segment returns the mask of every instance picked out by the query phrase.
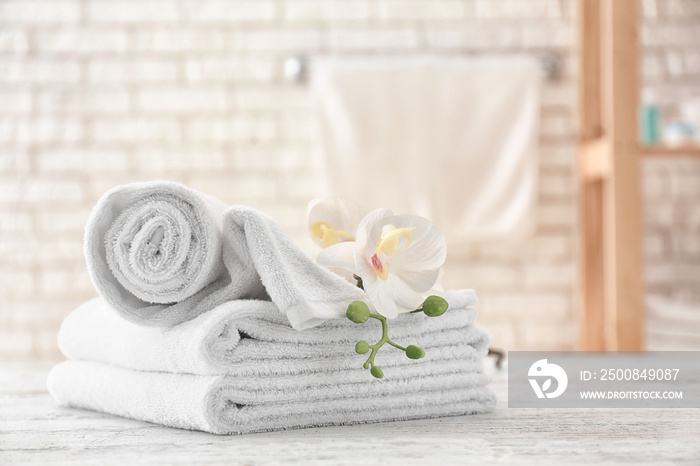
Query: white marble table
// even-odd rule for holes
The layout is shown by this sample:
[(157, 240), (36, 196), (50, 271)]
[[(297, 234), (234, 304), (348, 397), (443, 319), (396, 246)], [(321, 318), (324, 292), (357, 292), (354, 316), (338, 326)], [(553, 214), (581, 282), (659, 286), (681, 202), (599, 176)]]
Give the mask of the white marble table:
[(237, 436), (218, 436), (169, 428), (92, 412), (56, 406), (45, 389), (46, 367), (0, 366), (0, 465), (25, 464), (267, 464), (451, 464), (521, 464), (532, 465), (591, 464), (685, 464), (700, 465), (700, 410), (660, 409), (595, 410), (591, 409), (543, 410), (507, 409), (505, 377), (499, 374), (493, 385), (501, 400), (495, 412), (484, 415), (368, 425), (320, 428)]

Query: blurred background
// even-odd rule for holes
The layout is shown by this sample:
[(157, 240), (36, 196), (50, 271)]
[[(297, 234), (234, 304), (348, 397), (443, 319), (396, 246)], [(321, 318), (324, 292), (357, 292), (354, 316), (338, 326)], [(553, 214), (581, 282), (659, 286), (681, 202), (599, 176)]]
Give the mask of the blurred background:
[[(480, 323), (491, 331), (495, 346), (511, 349), (572, 350), (578, 347), (577, 317), (580, 309), (577, 157), (577, 1), (571, 0), (133, 0), (0, 0), (0, 361), (47, 361), (61, 358), (55, 338), (62, 319), (81, 302), (96, 295), (85, 269), (82, 251), (83, 228), (92, 206), (106, 189), (127, 182), (163, 179), (178, 181), (232, 203), (252, 205), (277, 219), (306, 253), (316, 253), (306, 233), (306, 203), (315, 195), (312, 180), (312, 119), (308, 85), (284, 79), (284, 61), (291, 56), (399, 55), (404, 54), (486, 56), (513, 54), (538, 58), (552, 52), (559, 58), (559, 78), (543, 80), (539, 124), (539, 155), (536, 232), (523, 241), (476, 244), (449, 253), (443, 281), (446, 288), (475, 288), (480, 296)], [(645, 284), (648, 295), (700, 308), (700, 158), (653, 158), (643, 162)], [(700, 2), (692, 0), (644, 0), (640, 7), (642, 93), (651, 94), (665, 122), (680, 118), (683, 102), (700, 97)]]

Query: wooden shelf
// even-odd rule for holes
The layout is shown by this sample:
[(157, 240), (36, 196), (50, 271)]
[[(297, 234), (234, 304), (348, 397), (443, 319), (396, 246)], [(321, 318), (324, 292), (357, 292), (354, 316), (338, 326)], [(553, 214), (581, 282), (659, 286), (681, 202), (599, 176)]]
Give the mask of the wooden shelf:
[(643, 156), (683, 156), (700, 157), (700, 143), (695, 145), (679, 146), (665, 146), (661, 145), (649, 146), (641, 146), (640, 151)]

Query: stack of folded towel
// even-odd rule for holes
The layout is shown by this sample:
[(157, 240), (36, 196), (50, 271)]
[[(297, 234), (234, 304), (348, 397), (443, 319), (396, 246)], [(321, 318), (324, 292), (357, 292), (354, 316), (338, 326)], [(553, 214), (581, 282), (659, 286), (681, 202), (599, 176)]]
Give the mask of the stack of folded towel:
[(486, 332), (474, 326), (476, 298), (472, 290), (443, 293), (451, 309), (438, 319), (421, 314), (405, 314), (391, 322), (391, 339), (421, 346), (427, 355), (421, 360), (409, 360), (403, 351), (385, 349), (376, 356), (385, 376), (377, 380), (361, 367), (366, 357), (353, 352), (356, 341), (381, 337), (379, 321), (356, 325), (343, 317), (349, 301), (366, 299), (361, 290), (307, 258), (272, 219), (252, 209), (236, 206), (228, 208), (217, 200), (172, 182), (152, 182), (121, 186), (105, 194), (94, 209), (86, 229), (85, 253), (90, 275), (101, 296), (82, 305), (66, 318), (59, 334), (59, 347), (70, 360), (57, 365), (49, 375), (48, 388), (59, 403), (177, 427), (221, 434), (242, 433), (304, 427), (412, 419), (486, 412), (496, 403), (481, 369), (489, 341)]

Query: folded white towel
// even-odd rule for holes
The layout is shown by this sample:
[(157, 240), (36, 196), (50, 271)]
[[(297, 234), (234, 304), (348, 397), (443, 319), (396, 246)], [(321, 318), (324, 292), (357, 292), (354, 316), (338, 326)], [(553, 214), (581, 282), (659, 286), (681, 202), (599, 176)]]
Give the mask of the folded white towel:
[[(354, 354), (354, 344), (360, 340), (375, 341), (382, 337), (379, 322), (372, 320), (362, 325), (355, 324), (346, 319), (329, 321), (316, 328), (299, 331), (292, 328), (273, 302), (242, 300), (228, 302), (183, 324), (168, 328), (146, 327), (129, 322), (119, 317), (104, 299), (97, 298), (82, 305), (65, 319), (58, 336), (59, 347), (66, 356), (72, 359), (97, 361), (139, 370), (203, 374), (265, 375), (314, 372), (359, 367), (365, 358)], [(476, 311), (467, 307), (477, 302), (473, 290), (443, 293), (450, 305), (449, 311), (439, 318), (431, 318), (421, 313), (402, 315), (390, 323), (390, 337), (403, 345), (414, 344), (426, 350), (427, 357), (436, 354), (444, 359), (479, 360), (487, 353), (489, 337), (482, 329), (474, 327)], [(377, 363), (382, 366), (416, 364), (400, 351), (388, 347), (378, 355)]]
[(274, 220), (250, 208), (239, 206), (228, 208), (218, 200), (173, 182), (157, 181), (119, 186), (104, 194), (93, 210), (86, 227), (85, 238), (85, 255), (89, 273), (98, 292), (124, 318), (140, 325), (172, 326), (191, 319), (229, 300), (245, 298), (270, 298), (296, 329), (308, 328), (331, 318), (342, 316), (349, 303), (364, 296), (361, 290), (315, 263), (298, 249)]
[(418, 364), (393, 371), (388, 367), (385, 379), (361, 382), (368, 375), (362, 369), (267, 378), (248, 378), (225, 376), (211, 376), (139, 371), (94, 362), (68, 361), (54, 367), (49, 375), (48, 388), (58, 403), (181, 428), (200, 430), (220, 434), (241, 433), (316, 426), (376, 422), (479, 413), (491, 410), (495, 404), (495, 396), (484, 385), (487, 381), (485, 376), (464, 368), (457, 362)]

